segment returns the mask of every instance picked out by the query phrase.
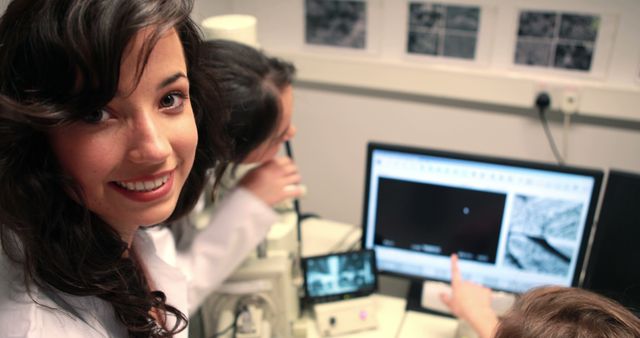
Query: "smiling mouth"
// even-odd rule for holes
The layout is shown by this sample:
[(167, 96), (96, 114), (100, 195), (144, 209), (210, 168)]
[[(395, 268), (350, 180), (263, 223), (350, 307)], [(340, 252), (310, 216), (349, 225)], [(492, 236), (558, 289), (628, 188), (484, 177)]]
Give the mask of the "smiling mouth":
[(114, 181), (115, 185), (116, 185), (126, 190), (134, 192), (147, 192), (154, 191), (165, 185), (168, 180), (170, 176), (169, 174), (163, 176), (156, 179), (150, 180), (139, 181), (129, 182), (124, 182)]

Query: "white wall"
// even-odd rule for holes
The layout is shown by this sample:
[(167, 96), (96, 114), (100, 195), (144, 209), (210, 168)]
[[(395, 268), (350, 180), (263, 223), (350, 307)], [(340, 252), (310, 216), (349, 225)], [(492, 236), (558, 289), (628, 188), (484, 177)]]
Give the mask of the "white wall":
[(198, 0), (194, 2), (194, 6), (191, 17), (195, 22), (199, 23), (206, 18), (210, 16), (231, 13), (232, 9), (232, 5), (230, 1), (226, 0)]
[[(304, 210), (316, 212), (324, 217), (349, 223), (360, 224), (364, 177), (365, 145), (368, 140), (373, 140), (441, 149), (548, 162), (553, 162), (553, 157), (541, 126), (536, 118), (514, 114), (469, 109), (381, 97), (371, 97), (316, 89), (298, 88), (296, 95), (296, 114), (294, 119), (299, 131), (294, 143), (296, 156), (305, 182), (309, 188), (309, 194), (301, 203)], [(640, 172), (640, 131), (606, 127), (589, 124), (575, 124), (570, 128), (569, 143), (569, 164), (599, 168), (612, 167)], [(561, 137), (561, 131), (554, 123), (551, 128), (558, 142)]]
[[(306, 81), (296, 86), (294, 123), (298, 126), (298, 134), (293, 143), (295, 156), (310, 194), (301, 201), (303, 211), (318, 213), (325, 218), (356, 224), (360, 224), (363, 192), (365, 144), (370, 140), (547, 162), (555, 161), (539, 121), (531, 111), (519, 108), (411, 95), (314, 83)], [(568, 164), (602, 169), (613, 168), (640, 172), (640, 122), (607, 119), (603, 118), (576, 118), (570, 127), (567, 142), (569, 153)], [(633, 87), (639, 85), (635, 78), (640, 60), (640, 44), (636, 38), (640, 28), (640, 2), (633, 0), (601, 1), (562, 1), (563, 7), (579, 9), (587, 7), (604, 9), (618, 19), (619, 23), (609, 58), (609, 66), (604, 76), (594, 80), (604, 85)], [(220, 10), (257, 15), (259, 23), (259, 40), (268, 52), (295, 51), (302, 48), (302, 0), (231, 0), (224, 2), (217, 2)], [(380, 28), (383, 38), (377, 54), (362, 58), (400, 58), (388, 51), (398, 44), (392, 33), (404, 27), (396, 22), (387, 22)], [(512, 74), (497, 52), (493, 50), (489, 66), (493, 71)], [(514, 4), (541, 6), (539, 1), (511, 1), (495, 0), (498, 10), (513, 9)], [(379, 0), (372, 3), (387, 6), (395, 2), (384, 15), (388, 16), (398, 11), (397, 3), (406, 4), (403, 0)], [(559, 145), (562, 140), (561, 121), (552, 121), (552, 131)], [(204, 9), (211, 2), (199, 0), (197, 6)], [(611, 106), (611, 116), (615, 115), (616, 106)]]

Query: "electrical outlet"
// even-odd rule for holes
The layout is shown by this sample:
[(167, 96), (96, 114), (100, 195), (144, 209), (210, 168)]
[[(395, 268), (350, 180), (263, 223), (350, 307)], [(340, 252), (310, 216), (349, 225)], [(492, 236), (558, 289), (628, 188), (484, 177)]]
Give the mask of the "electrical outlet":
[(573, 90), (565, 90), (562, 94), (561, 101), (560, 110), (567, 114), (573, 114), (578, 112), (579, 106), (579, 96), (577, 91)]

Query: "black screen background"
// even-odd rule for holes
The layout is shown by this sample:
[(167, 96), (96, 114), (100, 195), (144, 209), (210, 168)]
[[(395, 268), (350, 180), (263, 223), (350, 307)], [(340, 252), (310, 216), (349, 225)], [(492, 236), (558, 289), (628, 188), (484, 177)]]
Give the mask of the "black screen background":
[[(506, 198), (505, 194), (494, 193), (385, 178), (380, 177), (378, 183), (378, 189), (375, 232), (375, 245), (384, 245), (383, 242), (393, 242), (393, 247), (411, 250), (413, 245), (427, 244), (440, 247), (441, 251), (439, 255), (448, 256), (454, 253), (466, 253), (466, 259), (478, 260), (478, 256), (484, 256), (482, 262), (495, 263), (501, 225)], [(469, 211), (467, 215), (463, 211), (465, 206)]]

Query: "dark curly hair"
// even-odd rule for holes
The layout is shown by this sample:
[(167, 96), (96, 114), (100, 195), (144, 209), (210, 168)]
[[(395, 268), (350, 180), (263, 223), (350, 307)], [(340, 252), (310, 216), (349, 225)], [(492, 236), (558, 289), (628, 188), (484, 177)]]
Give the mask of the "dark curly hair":
[[(114, 97), (118, 86), (121, 60), (130, 41), (143, 28), (152, 30), (150, 37), (145, 41), (136, 72), (139, 80), (153, 47), (164, 32), (175, 28), (182, 42), (190, 84), (190, 96), (198, 131), (198, 142), (194, 164), (179, 197), (176, 207), (168, 221), (177, 219), (188, 213), (196, 203), (206, 181), (207, 172), (226, 157), (227, 143), (222, 129), (227, 115), (221, 109), (219, 90), (206, 71), (198, 71), (201, 34), (189, 17), (193, 5), (191, 0), (14, 0), (7, 8), (0, 22), (0, 103), (0, 197), (0, 238), (3, 250), (7, 257), (22, 267), (27, 288), (36, 286), (45, 291), (59, 291), (78, 296), (96, 296), (111, 304), (117, 317), (126, 326), (130, 337), (169, 337), (186, 328), (187, 318), (178, 309), (166, 303), (164, 294), (157, 290), (151, 290), (135, 254), (112, 227), (85, 207), (81, 188), (69, 177), (64, 175), (50, 146), (47, 134), (51, 128), (77, 121), (103, 107)], [(177, 318), (175, 326), (160, 329), (150, 314), (151, 308)]]

